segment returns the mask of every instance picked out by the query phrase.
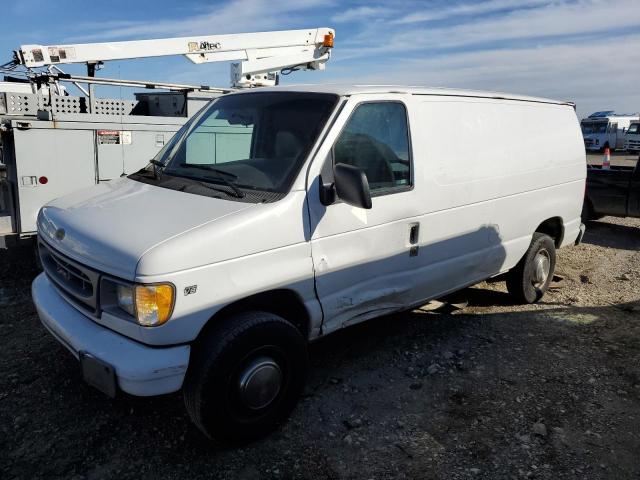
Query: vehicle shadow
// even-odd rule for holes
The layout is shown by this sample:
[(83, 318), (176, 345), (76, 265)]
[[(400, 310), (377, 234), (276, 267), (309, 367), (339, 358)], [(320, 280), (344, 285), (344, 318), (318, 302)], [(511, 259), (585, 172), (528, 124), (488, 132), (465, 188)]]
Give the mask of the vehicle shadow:
[(450, 303), (471, 306), (511, 306), (515, 305), (514, 301), (512, 296), (506, 292), (480, 288), (472, 286), (445, 297), (440, 300)]
[(640, 228), (633, 226), (623, 225), (607, 221), (607, 217), (603, 218), (605, 219), (590, 221), (587, 225), (586, 231), (582, 242), (594, 245), (611, 248), (635, 251), (640, 250)]
[[(239, 449), (217, 449), (188, 420), (180, 393), (152, 398), (137, 398), (122, 394), (111, 400), (82, 382), (77, 363), (51, 336), (40, 330), (33, 311), (22, 327), (32, 335), (30, 346), (35, 350), (28, 360), (29, 372), (3, 401), (3, 423), (20, 427), (0, 441), (4, 467), (11, 477), (31, 477), (35, 472), (51, 477), (147, 477), (292, 478), (309, 468), (307, 478), (379, 478), (391, 464), (411, 477), (439, 477), (445, 473), (438, 462), (418, 461), (424, 451), (444, 449), (455, 463), (484, 469), (519, 453), (519, 448), (507, 445), (488, 457), (458, 449), (458, 445), (502, 444), (505, 436), (513, 438), (521, 433), (522, 415), (526, 426), (544, 418), (548, 425), (562, 425), (569, 435), (578, 424), (599, 422), (590, 404), (606, 404), (607, 389), (600, 396), (587, 381), (596, 369), (605, 365), (610, 382), (614, 381), (632, 403), (624, 403), (629, 418), (640, 418), (640, 375), (634, 366), (640, 362), (640, 301), (610, 306), (578, 307), (553, 306), (523, 307), (511, 312), (438, 314), (416, 310), (384, 316), (334, 333), (310, 346), (311, 372), (303, 398), (289, 421), (269, 437)], [(628, 477), (631, 453), (625, 432), (599, 430), (605, 443), (617, 435), (615, 457), (607, 451), (597, 451), (598, 461), (614, 466), (610, 478)], [(549, 442), (536, 444), (551, 464), (568, 454), (575, 463), (593, 461), (593, 453), (584, 453), (583, 444), (565, 454), (555, 449), (551, 436)], [(509, 305), (506, 294), (476, 287), (465, 290), (471, 305)], [(377, 452), (373, 462), (345, 440), (348, 435), (364, 437), (367, 448)], [(600, 326), (608, 332), (592, 345), (588, 341)]]
[[(111, 400), (82, 382), (77, 361), (41, 327), (29, 298), (27, 285), (38, 270), (13, 259), (1, 275), (3, 289), (13, 292), (10, 303), (0, 308), (0, 332), (4, 346), (0, 359), (0, 477), (121, 478), (389, 478), (401, 471), (406, 478), (446, 478), (455, 469), (479, 469), (490, 473), (497, 463), (513, 470), (505, 477), (518, 476), (519, 465), (530, 465), (532, 454), (549, 465), (551, 477), (572, 477), (571, 469), (591, 464), (608, 466), (598, 478), (632, 478), (640, 466), (637, 458), (638, 442), (634, 432), (640, 431), (640, 302), (584, 307), (556, 305), (546, 300), (535, 306), (513, 306), (507, 294), (477, 285), (462, 291), (458, 297), (467, 299), (470, 307), (499, 307), (500, 312), (478, 313), (462, 309), (453, 314), (415, 310), (384, 316), (336, 332), (310, 346), (310, 374), (303, 397), (290, 419), (269, 437), (238, 449), (218, 449), (189, 421), (180, 392), (151, 399), (120, 394)], [(531, 425), (543, 421), (549, 428), (545, 437), (530, 434)], [(526, 450), (520, 446), (522, 436), (529, 436)]]

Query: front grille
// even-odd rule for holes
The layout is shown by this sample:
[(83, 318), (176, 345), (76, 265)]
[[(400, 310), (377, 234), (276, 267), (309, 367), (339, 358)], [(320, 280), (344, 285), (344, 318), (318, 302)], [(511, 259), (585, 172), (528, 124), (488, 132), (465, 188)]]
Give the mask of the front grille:
[(41, 240), (39, 242), (39, 254), (44, 269), (47, 275), (72, 302), (91, 313), (96, 313), (97, 309), (97, 296), (99, 277), (99, 273), (79, 263), (72, 260), (56, 251)]
[(588, 146), (592, 145), (594, 141), (592, 140), (594, 139), (585, 139), (584, 142), (586, 146)]

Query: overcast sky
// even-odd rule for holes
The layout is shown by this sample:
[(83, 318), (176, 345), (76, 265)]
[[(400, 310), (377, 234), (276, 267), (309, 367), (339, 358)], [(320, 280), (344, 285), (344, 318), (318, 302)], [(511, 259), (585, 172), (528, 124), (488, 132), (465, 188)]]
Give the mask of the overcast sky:
[[(21, 0), (4, 3), (0, 23), (0, 63), (10, 59), (12, 50), (25, 43), (55, 44), (150, 38), (315, 27), (332, 27), (336, 29), (336, 47), (325, 72), (296, 73), (285, 79), (284, 83), (385, 83), (453, 87), (504, 91), (575, 101), (580, 115), (607, 109), (629, 112), (640, 111), (640, 0), (453, 0), (400, 1), (276, 0), (177, 1), (173, 0), (113, 0), (97, 2), (88, 0)], [(108, 63), (101, 76), (229, 86), (228, 64), (193, 65), (182, 57)], [(69, 66), (68, 71), (83, 71)]]

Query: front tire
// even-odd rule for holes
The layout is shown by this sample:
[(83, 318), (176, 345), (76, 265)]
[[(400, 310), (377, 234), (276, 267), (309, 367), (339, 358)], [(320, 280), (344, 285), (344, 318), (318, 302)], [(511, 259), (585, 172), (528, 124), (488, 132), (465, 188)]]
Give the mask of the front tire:
[(306, 341), (296, 327), (279, 316), (265, 312), (245, 312), (231, 316), (214, 325), (193, 347), (192, 355), (183, 390), (186, 408), (192, 420), (201, 431), (216, 443), (230, 446), (244, 444), (264, 436), (272, 431), (287, 418), (297, 403), (305, 383), (307, 371), (307, 348)]
[(554, 241), (548, 235), (536, 232), (526, 253), (517, 265), (508, 273), (506, 283), (508, 292), (520, 303), (529, 304), (538, 302), (546, 292), (552, 280), (556, 261), (556, 254)]

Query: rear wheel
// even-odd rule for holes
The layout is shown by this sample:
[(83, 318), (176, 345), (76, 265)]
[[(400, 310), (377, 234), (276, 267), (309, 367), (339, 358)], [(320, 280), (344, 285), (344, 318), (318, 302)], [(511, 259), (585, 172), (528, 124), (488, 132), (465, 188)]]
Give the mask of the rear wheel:
[(555, 243), (548, 235), (536, 232), (533, 236), (531, 243), (527, 251), (521, 260), (512, 270), (508, 272), (506, 284), (509, 292), (515, 299), (522, 303), (530, 304), (539, 301), (547, 290), (552, 280), (556, 261)]
[(225, 445), (239, 445), (261, 437), (269, 433), (288, 417), (297, 402), (305, 383), (307, 368), (307, 352), (305, 339), (294, 326), (280, 317), (267, 312), (245, 312), (230, 317), (213, 326), (194, 347), (183, 390), (186, 408), (192, 420), (200, 430), (217, 443)]

